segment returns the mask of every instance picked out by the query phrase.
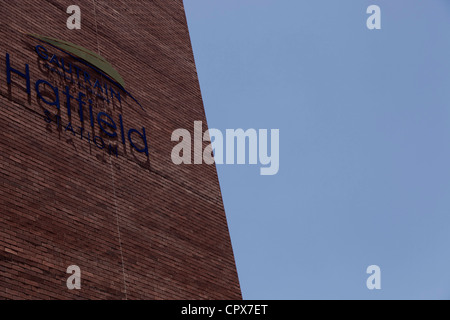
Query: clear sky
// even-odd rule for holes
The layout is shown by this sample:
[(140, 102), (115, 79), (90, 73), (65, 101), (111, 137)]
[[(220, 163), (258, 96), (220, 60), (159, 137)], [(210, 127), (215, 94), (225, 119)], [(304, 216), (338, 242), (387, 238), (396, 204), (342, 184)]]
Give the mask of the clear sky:
[[(244, 299), (450, 299), (450, 0), (221, 0), (184, 0), (209, 127), (221, 129), (280, 129), (280, 172), (274, 176), (259, 176), (259, 165), (218, 165), (220, 182)], [(366, 268), (373, 264), (381, 266), (381, 290), (369, 291), (366, 286)], [(368, 30), (366, 8), (373, 3), (381, 7), (382, 30)]]

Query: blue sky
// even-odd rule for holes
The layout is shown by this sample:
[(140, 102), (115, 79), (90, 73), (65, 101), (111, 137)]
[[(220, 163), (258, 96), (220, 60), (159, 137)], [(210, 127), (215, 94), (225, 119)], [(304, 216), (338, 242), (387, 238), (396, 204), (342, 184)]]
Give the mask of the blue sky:
[[(184, 0), (209, 127), (224, 130), (230, 128), (280, 129), (280, 172), (274, 176), (259, 176), (259, 165), (218, 165), (218, 172), (244, 299), (450, 299), (450, 0), (339, 0), (225, 0)], [(381, 7), (383, 29), (370, 31), (366, 26), (366, 8), (373, 3)], [(382, 290), (369, 291), (366, 286), (366, 268), (373, 264), (380, 266)]]

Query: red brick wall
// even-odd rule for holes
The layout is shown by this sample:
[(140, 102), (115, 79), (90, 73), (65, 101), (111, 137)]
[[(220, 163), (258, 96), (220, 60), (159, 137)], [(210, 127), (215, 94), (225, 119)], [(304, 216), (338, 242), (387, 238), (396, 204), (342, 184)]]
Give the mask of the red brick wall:
[[(73, 3), (69, 0), (21, 1), (0, 0), (0, 298), (20, 299), (241, 299), (241, 294), (218, 180), (215, 167), (206, 165), (174, 165), (171, 160), (171, 133), (178, 128), (188, 128), (192, 133), (194, 120), (202, 120), (206, 131), (207, 127), (182, 0), (77, 0), (82, 12), (82, 30), (66, 29), (66, 8)], [(122, 104), (95, 103), (94, 112), (105, 111), (117, 122), (118, 115), (122, 113), (126, 128), (145, 129), (149, 146), (149, 157), (102, 134), (104, 141), (118, 146), (118, 157), (109, 154), (54, 123), (46, 124), (43, 109), (58, 112), (38, 99), (34, 85), (39, 78), (48, 81), (59, 89), (61, 104), (60, 116), (63, 124), (72, 121), (74, 127), (81, 124), (77, 114), (78, 106), (73, 102), (72, 119), (67, 116), (63, 84), (57, 74), (44, 68), (34, 49), (39, 42), (23, 33), (34, 33), (72, 42), (100, 54), (113, 65), (125, 80), (127, 89), (144, 107), (144, 111), (129, 97), (122, 95)], [(6, 75), (6, 53), (10, 54), (12, 68), (25, 72), (25, 64), (29, 64), (31, 77), (31, 96), (25, 92), (25, 79), (13, 74), (13, 83), (8, 87)], [(66, 267), (77, 264), (81, 269), (81, 290), (68, 290), (66, 286)], [(49, 51), (74, 62), (55, 49)], [(100, 135), (97, 125), (94, 134)], [(72, 88), (74, 93), (82, 90)]]

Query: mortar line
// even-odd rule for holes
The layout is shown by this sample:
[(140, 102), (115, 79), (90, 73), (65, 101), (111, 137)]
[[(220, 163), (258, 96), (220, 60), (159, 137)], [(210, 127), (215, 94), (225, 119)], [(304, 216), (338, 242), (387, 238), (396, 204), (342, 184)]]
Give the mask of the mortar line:
[[(120, 252), (122, 269), (123, 279), (125, 294), (125, 300), (127, 300), (127, 290), (126, 275), (124, 265), (123, 252), (121, 236), (120, 227), (119, 215), (118, 211), (116, 191), (114, 171), (112, 161), (112, 156), (109, 161), (111, 173), (111, 179), (113, 187), (114, 203), (114, 207), (116, 218), (117, 231), (118, 235)], [(95, 0), (92, 0), (94, 8), (95, 25), (96, 29), (97, 47), (97, 54), (101, 55), (99, 44), (98, 26), (96, 10), (96, 4)], [(105, 106), (103, 111), (107, 111)]]

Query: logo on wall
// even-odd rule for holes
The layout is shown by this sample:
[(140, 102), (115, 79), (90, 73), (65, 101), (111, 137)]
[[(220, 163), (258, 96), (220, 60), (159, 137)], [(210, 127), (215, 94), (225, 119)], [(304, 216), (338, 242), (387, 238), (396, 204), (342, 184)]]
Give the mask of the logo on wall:
[(76, 137), (89, 143), (89, 148), (96, 148), (116, 157), (123, 155), (136, 159), (141, 166), (149, 167), (149, 156), (148, 145), (145, 127), (138, 123), (141, 117), (135, 116), (126, 119), (125, 114), (145, 112), (142, 106), (126, 88), (126, 84), (121, 76), (108, 61), (99, 55), (85, 48), (69, 42), (33, 34), (27, 35), (38, 43), (32, 48), (37, 57), (39, 71), (46, 78), (33, 81), (29, 63), (21, 66), (14, 63), (14, 57), (6, 52), (6, 79), (9, 86), (13, 83), (18, 86), (25, 81), (25, 87), (28, 97), (32, 97), (32, 90), (36, 92), (37, 101), (42, 111), (47, 130), (51, 132), (55, 129), (69, 137), (71, 142)]

